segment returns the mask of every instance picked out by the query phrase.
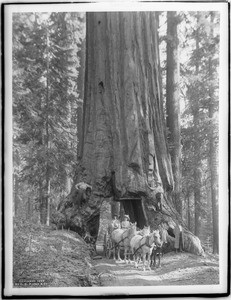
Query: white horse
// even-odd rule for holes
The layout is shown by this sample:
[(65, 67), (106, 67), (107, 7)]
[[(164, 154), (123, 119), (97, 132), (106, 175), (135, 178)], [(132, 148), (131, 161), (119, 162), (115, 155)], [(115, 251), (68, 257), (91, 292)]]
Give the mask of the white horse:
[(129, 263), (130, 261), (130, 242), (132, 238), (133, 237), (137, 234), (136, 227), (136, 221), (133, 225), (132, 223), (129, 229), (128, 227), (128, 231), (125, 233), (123, 234), (126, 234), (126, 238), (123, 240), (124, 252), (124, 259), (126, 263)]
[(140, 253), (142, 255), (143, 263), (143, 269), (145, 272), (146, 256), (148, 256), (148, 268), (151, 269), (150, 266), (150, 258), (154, 245), (159, 246), (161, 245), (160, 235), (159, 230), (154, 231), (148, 235), (140, 236), (142, 235), (136, 235), (131, 239), (130, 244), (134, 259), (136, 269), (138, 266), (138, 258)]
[(129, 228), (125, 229), (116, 229), (111, 232), (111, 239), (113, 246), (114, 251), (113, 252), (113, 258), (116, 259), (116, 254), (115, 256), (116, 248), (118, 249), (117, 255), (119, 261), (120, 259), (121, 261), (120, 252), (120, 246), (123, 245), (127, 247), (127, 243), (126, 240), (128, 240), (130, 244), (130, 240), (129, 236), (131, 235), (134, 236), (136, 228), (136, 222), (135, 224), (131, 224), (131, 225)]
[[(138, 231), (137, 230), (137, 234), (142, 236), (146, 236), (150, 234), (150, 226), (144, 226), (144, 228)], [(139, 263), (141, 259), (141, 255), (140, 251), (137, 255), (137, 263)], [(135, 261), (134, 262), (135, 264)]]
[(142, 236), (149, 235), (150, 233), (150, 226), (143, 226), (145, 227), (141, 230), (137, 231), (137, 235), (138, 234)]

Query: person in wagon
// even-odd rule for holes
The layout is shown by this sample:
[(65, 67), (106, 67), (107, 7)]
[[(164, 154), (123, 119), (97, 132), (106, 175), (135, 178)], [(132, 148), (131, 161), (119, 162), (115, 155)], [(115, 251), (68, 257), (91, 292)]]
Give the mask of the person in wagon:
[(122, 229), (126, 229), (130, 227), (130, 219), (129, 215), (124, 215), (124, 221), (122, 221), (121, 225)]
[(120, 229), (121, 228), (120, 223), (120, 221), (118, 219), (118, 215), (116, 214), (115, 213), (114, 218), (112, 221), (111, 225), (113, 230), (118, 229)]

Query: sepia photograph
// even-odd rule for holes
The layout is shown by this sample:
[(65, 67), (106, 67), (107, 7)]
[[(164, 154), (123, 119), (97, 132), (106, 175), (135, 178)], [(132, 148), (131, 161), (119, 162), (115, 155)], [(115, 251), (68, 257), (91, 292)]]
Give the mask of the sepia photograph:
[(229, 216), (228, 177), (228, 3), (195, 2), (191, 3), (125, 1), (121, 2), (58, 4), (9, 4), (4, 6), (5, 124), (4, 232), (5, 280), (4, 292), (5, 296), (40, 295), (102, 295), (208, 295), (229, 295), (228, 240)]

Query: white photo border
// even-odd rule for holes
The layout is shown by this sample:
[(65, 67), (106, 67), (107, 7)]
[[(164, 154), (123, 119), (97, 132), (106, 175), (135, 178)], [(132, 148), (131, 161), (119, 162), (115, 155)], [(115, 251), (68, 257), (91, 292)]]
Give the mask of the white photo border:
[[(42, 295), (53, 296), (57, 295), (70, 296), (101, 296), (105, 295), (110, 296), (116, 295), (120, 296), (135, 295), (183, 295), (192, 294), (196, 296), (198, 294), (222, 294), (227, 292), (228, 284), (228, 249), (229, 203), (228, 188), (229, 184), (228, 179), (228, 119), (229, 115), (228, 96), (228, 74), (229, 70), (228, 51), (228, 3), (196, 2), (188, 2), (184, 3), (174, 2), (156, 2), (120, 1), (104, 2), (100, 1), (95, 3), (78, 3), (72, 4), (68, 3), (52, 4), (43, 3), (39, 4), (16, 4), (18, 3), (4, 5), (4, 35), (5, 39), (4, 44), (4, 79), (5, 97), (4, 152), (5, 169), (4, 184), (5, 195), (4, 204), (4, 210), (5, 222), (4, 226), (5, 242), (5, 280), (4, 295), (9, 296), (15, 295), (20, 296), (32, 295), (37, 296)], [(13, 183), (12, 176), (13, 172), (12, 149), (13, 145), (12, 140), (13, 121), (12, 114), (12, 13), (35, 12), (64, 12), (77, 11), (81, 12), (96, 11), (131, 11), (131, 7), (133, 11), (166, 11), (170, 10), (179, 11), (220, 11), (220, 57), (219, 84), (219, 173), (219, 243), (220, 253), (219, 270), (220, 282), (218, 285), (172, 286), (152, 286), (138, 287), (122, 286), (118, 287), (62, 288), (13, 288), (13, 238), (13, 188), (12, 190)]]

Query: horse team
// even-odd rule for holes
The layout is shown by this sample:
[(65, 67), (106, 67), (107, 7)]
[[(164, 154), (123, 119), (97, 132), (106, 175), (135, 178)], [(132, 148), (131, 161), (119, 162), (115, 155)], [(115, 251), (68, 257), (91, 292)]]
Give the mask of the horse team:
[(121, 228), (115, 229), (110, 232), (110, 237), (112, 245), (113, 254), (113, 258), (116, 259), (116, 251), (118, 260), (121, 260), (120, 254), (121, 246), (123, 246), (124, 250), (124, 259), (126, 263), (132, 263), (131, 258), (131, 254), (133, 257), (133, 261), (137, 269), (138, 265), (141, 259), (143, 263), (143, 270), (147, 269), (151, 270), (151, 266), (156, 266), (156, 254), (159, 258), (159, 262), (158, 266), (160, 266), (160, 257), (162, 253), (162, 247), (163, 243), (161, 239), (161, 235), (159, 230), (150, 231), (150, 227), (145, 227), (141, 230), (138, 230), (136, 223), (130, 223), (130, 226), (127, 228)]

